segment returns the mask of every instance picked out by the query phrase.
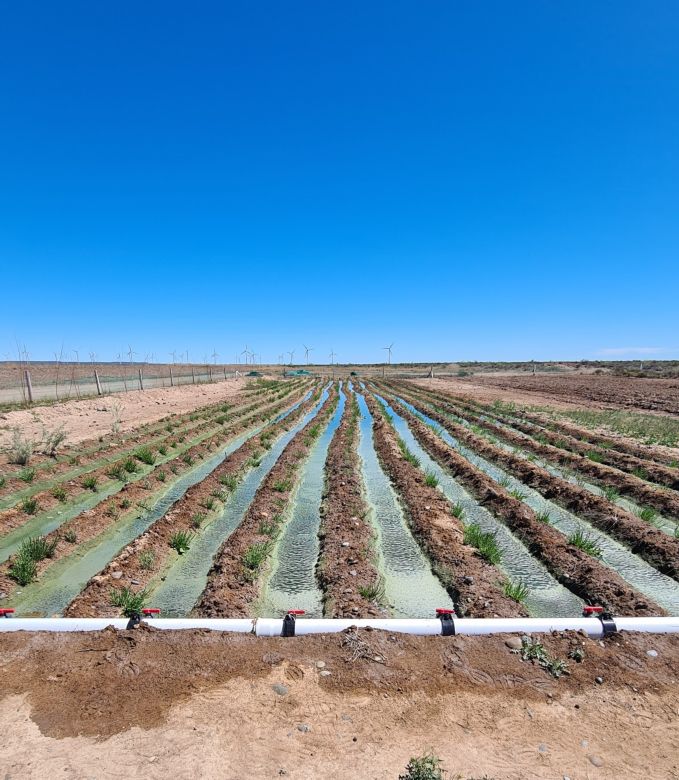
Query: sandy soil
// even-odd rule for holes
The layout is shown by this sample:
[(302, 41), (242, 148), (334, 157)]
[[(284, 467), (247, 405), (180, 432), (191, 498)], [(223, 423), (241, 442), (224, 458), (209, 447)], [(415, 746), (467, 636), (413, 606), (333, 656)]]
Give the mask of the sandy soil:
[(30, 410), (11, 411), (0, 415), (0, 447), (7, 446), (11, 440), (13, 427), (18, 427), (23, 435), (36, 440), (41, 438), (43, 427), (51, 431), (62, 426), (67, 435), (66, 444), (72, 444), (110, 434), (114, 417), (119, 417), (121, 431), (128, 431), (146, 423), (154, 422), (168, 415), (185, 413), (197, 408), (231, 398), (245, 387), (246, 379), (238, 378), (212, 384), (190, 385), (164, 389), (160, 388), (105, 396), (101, 398), (66, 402), (50, 406), (37, 406)]
[(509, 649), (504, 637), (408, 637), (379, 632), (289, 639), (218, 635), (207, 632), (157, 632), (144, 628), (128, 632), (106, 631), (88, 634), (1, 634), (0, 727), (4, 736), (1, 763), (4, 778), (219, 778), (225, 780), (278, 777), (395, 780), (411, 756), (430, 750), (443, 759), (451, 777), (528, 778), (667, 778), (679, 776), (679, 736), (676, 729), (677, 639), (648, 636), (617, 636), (601, 644), (578, 635), (544, 638), (550, 653), (564, 658), (577, 645), (585, 650), (583, 663), (570, 662), (571, 675), (556, 680)]

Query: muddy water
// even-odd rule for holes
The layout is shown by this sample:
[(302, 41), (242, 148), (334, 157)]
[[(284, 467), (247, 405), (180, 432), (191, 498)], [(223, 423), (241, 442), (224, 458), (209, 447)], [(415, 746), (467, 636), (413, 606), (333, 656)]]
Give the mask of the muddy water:
[(264, 584), (262, 595), (256, 606), (255, 614), (272, 617), (282, 615), (289, 609), (304, 609), (308, 617), (323, 617), (322, 594), (317, 584), (315, 572), (319, 551), (318, 533), (320, 521), (320, 510), (325, 481), (325, 463), (330, 442), (340, 423), (346, 399), (344, 393), (340, 387), (338, 407), (326, 428), (317, 441), (305, 465), (303, 475), (289, 513), (289, 517), (276, 544), (272, 558), (271, 572)]
[(263, 458), (258, 466), (249, 471), (228, 500), (221, 515), (201, 531), (194, 539), (189, 550), (177, 558), (173, 566), (165, 572), (165, 578), (152, 591), (148, 601), (161, 610), (165, 617), (183, 617), (188, 615), (194, 607), (206, 585), (208, 574), (215, 556), (223, 543), (239, 525), (257, 490), (285, 447), (298, 431), (315, 416), (328, 396), (328, 388), (326, 386), (318, 403), (294, 426), (277, 440)]
[(583, 531), (600, 545), (602, 553), (600, 561), (618, 572), (629, 584), (664, 608), (671, 615), (679, 615), (679, 583), (662, 574), (626, 548), (594, 527), (585, 520), (573, 514), (545, 498), (539, 493), (467, 448), (419, 409), (404, 401), (405, 406), (426, 422), (432, 424), (438, 431), (440, 436), (470, 462), (497, 482), (502, 484), (510, 491), (517, 491), (523, 495), (522, 501), (537, 513), (548, 512), (551, 524), (567, 537), (579, 529)]
[(399, 500), (388, 478), (382, 469), (373, 444), (372, 417), (363, 396), (359, 394), (357, 398), (361, 415), (359, 430), (359, 454), (362, 462), (363, 480), (366, 487), (366, 498), (369, 508), (368, 519), (376, 530), (377, 567), (384, 580), (386, 605), (390, 607), (393, 617), (432, 617), (437, 607), (453, 609), (453, 603), (437, 577), (433, 574), (430, 563), (411, 534)]
[[(79, 546), (74, 553), (55, 562), (40, 580), (16, 592), (12, 598), (10, 605), (16, 608), (18, 614), (44, 615), (48, 616), (62, 612), (82, 589), (90, 578), (100, 571), (126, 546), (169, 510), (173, 504), (181, 498), (189, 488), (206, 478), (230, 454), (265, 426), (261, 425), (241, 434), (229, 442), (226, 447), (172, 483), (150, 508), (139, 515), (126, 516), (98, 536)], [(284, 413), (289, 414), (300, 405), (301, 401)]]
[(385, 405), (399, 435), (419, 460), (424, 471), (435, 475), (444, 494), (451, 502), (460, 504), (464, 509), (464, 523), (478, 523), (484, 531), (493, 533), (502, 552), (502, 563), (497, 567), (513, 580), (522, 582), (530, 589), (525, 604), (530, 614), (536, 616), (565, 617), (581, 615), (583, 601), (558, 583), (541, 563), (535, 559), (511, 531), (484, 508), (480, 506), (464, 488), (421, 447), (405, 420), (380, 396), (375, 396)]

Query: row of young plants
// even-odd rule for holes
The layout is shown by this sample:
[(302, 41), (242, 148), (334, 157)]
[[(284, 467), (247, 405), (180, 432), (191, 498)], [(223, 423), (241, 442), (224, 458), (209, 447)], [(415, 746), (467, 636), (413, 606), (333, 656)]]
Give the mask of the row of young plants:
[(525, 421), (519, 416), (504, 414), (498, 406), (484, 407), (461, 398), (449, 399), (477, 422), (484, 419), (503, 426), (509, 426), (512, 430), (519, 431), (537, 442), (583, 456), (592, 462), (606, 465), (627, 473), (638, 479), (676, 490), (679, 486), (679, 469), (668, 466), (617, 450), (609, 446), (598, 446), (593, 448), (590, 443), (563, 432), (553, 431), (543, 425), (530, 421)]
[[(222, 404), (217, 415), (212, 414), (200, 425), (194, 428), (188, 438), (184, 434), (161, 438), (157, 446), (146, 443), (129, 450), (120, 458), (107, 460), (106, 464), (93, 469), (77, 479), (59, 482), (50, 489), (25, 497), (18, 506), (0, 512), (0, 534), (5, 534), (29, 521), (51, 512), (57, 508), (62, 512), (77, 511), (78, 505), (89, 494), (101, 491), (105, 494), (111, 494), (111, 488), (150, 474), (153, 470), (174, 460), (185, 452), (220, 433), (235, 419), (260, 417), (268, 413), (270, 408), (281, 408), (286, 401), (275, 399), (257, 400), (247, 405), (226, 406)], [(168, 423), (166, 427), (174, 429), (173, 423)]]
[(453, 505), (437, 487), (435, 481), (421, 469), (417, 459), (397, 434), (385, 409), (370, 393), (364, 396), (373, 419), (374, 443), (380, 462), (402, 502), (412, 533), (431, 562), (433, 570), (449, 594), (459, 615), (472, 617), (515, 616), (527, 614), (521, 603), (521, 593), (513, 592), (505, 587), (505, 578), (496, 566), (498, 554), (492, 535), (471, 524), (466, 526), (459, 506)]
[[(261, 417), (259, 410), (267, 407), (265, 403), (257, 410), (256, 415), (234, 420), (208, 439), (191, 447), (182, 454), (178, 455), (148, 476), (132, 481), (121, 481), (121, 487), (118, 493), (97, 505), (94, 509), (81, 513), (40, 539), (49, 545), (50, 554), (32, 562), (35, 566), (29, 564), (31, 556), (26, 553), (36, 538), (26, 539), (16, 554), (0, 567), (0, 589), (6, 597), (11, 596), (17, 586), (23, 586), (41, 576), (55, 560), (75, 553), (78, 547), (107, 531), (112, 525), (128, 522), (146, 512), (159, 497), (169, 491), (176, 480), (222, 446), (241, 431), (253, 426)], [(280, 401), (267, 409), (268, 415), (274, 415), (291, 402)]]
[[(0, 509), (7, 509), (41, 491), (60, 488), (64, 483), (78, 478), (97, 468), (106, 468), (116, 461), (131, 456), (136, 449), (143, 446), (159, 448), (195, 434), (210, 424), (222, 424), (232, 406), (244, 406), (249, 401), (255, 409), (261, 391), (246, 390), (228, 402), (220, 402), (208, 405), (178, 416), (163, 418), (160, 422), (141, 426), (128, 434), (120, 435), (114, 422), (110, 436), (101, 436), (95, 446), (88, 446), (86, 442), (80, 444), (66, 455), (50, 457), (38, 464), (30, 460), (31, 445), (15, 431), (20, 442), (10, 448), (13, 453), (12, 458), (23, 463), (23, 467), (17, 472), (0, 474)], [(302, 380), (276, 389), (271, 396), (272, 400), (285, 397), (306, 383)]]
[(203, 480), (188, 489), (169, 511), (156, 521), (141, 535), (127, 546), (99, 573), (91, 579), (81, 593), (71, 602), (66, 611), (67, 616), (97, 616), (111, 614), (113, 609), (121, 606), (120, 601), (126, 599), (135, 604), (140, 600), (145, 603), (150, 587), (177, 558), (188, 550), (197, 535), (216, 519), (230, 497), (249, 470), (259, 465), (262, 456), (282, 433), (292, 427), (318, 400), (319, 389), (281, 421), (269, 425), (246, 441), (232, 453)]
[[(600, 604), (620, 614), (656, 615), (665, 614), (661, 608), (629, 585), (621, 576), (598, 560), (595, 549), (591, 549), (586, 534), (580, 533), (567, 538), (550, 524), (548, 516), (538, 515), (524, 502), (475, 466), (442, 439), (436, 430), (426, 424), (394, 398), (401, 414), (422, 447), (475, 497), (477, 501), (508, 527), (536, 558), (541, 561), (556, 580), (586, 602)], [(426, 405), (425, 414), (456, 437), (467, 429), (450, 423), (445, 416)], [(494, 455), (493, 446), (483, 439), (472, 439), (473, 434), (464, 441), (474, 450), (490, 461)], [(399, 386), (398, 396), (403, 397), (415, 406), (422, 406), (422, 402)], [(497, 460), (508, 471), (504, 457)], [(525, 482), (523, 471), (518, 478)], [(501, 456), (508, 454), (496, 448)], [(534, 465), (525, 461), (529, 469)]]
[[(622, 410), (600, 409), (577, 409), (573, 410), (541, 409), (535, 411), (517, 407), (513, 402), (495, 401), (492, 406), (498, 411), (548, 428), (553, 431), (563, 433), (602, 449), (611, 449), (673, 468), (679, 468), (679, 454), (677, 450), (676, 421), (671, 419), (672, 431), (663, 430), (663, 425), (667, 426), (667, 418), (655, 415), (639, 414)], [(601, 427), (613, 427), (620, 434), (616, 436), (603, 433)], [(645, 444), (630, 440), (634, 437), (649, 442)], [(663, 444), (670, 448), (666, 450), (656, 444)]]
[(606, 497), (596, 495), (584, 488), (552, 474), (527, 458), (515, 453), (508, 452), (487, 438), (451, 419), (450, 414), (460, 415), (454, 406), (432, 394), (413, 392), (406, 387), (399, 386), (398, 391), (405, 398), (427, 404), (427, 413), (455, 437), (492, 462), (499, 464), (507, 471), (546, 497), (586, 520), (603, 532), (621, 543), (662, 573), (679, 581), (679, 539), (670, 536), (643, 519), (614, 504)]
[(263, 574), (283, 525), (297, 485), (301, 477), (304, 463), (337, 406), (339, 397), (337, 388), (334, 384), (328, 397), (319, 411), (288, 443), (258, 489), (239, 526), (222, 545), (208, 574), (208, 582), (194, 611), (196, 615), (204, 617), (246, 617), (252, 615), (253, 605), (259, 595)]
[(669, 487), (652, 485), (647, 482), (643, 473), (637, 474), (626, 473), (617, 468), (598, 462), (596, 452), (585, 454), (569, 451), (567, 440), (561, 439), (558, 447), (540, 438), (533, 438), (493, 422), (486, 416), (470, 412), (461, 405), (437, 394), (429, 396), (439, 407), (488, 431), (491, 435), (512, 445), (528, 451), (551, 463), (587, 478), (609, 492), (609, 501), (621, 496), (628, 497), (642, 506), (651, 508), (668, 517), (679, 519), (679, 493)]
[(335, 618), (376, 616), (383, 613), (384, 586), (374, 561), (375, 532), (368, 519), (369, 510), (365, 499), (358, 447), (360, 410), (354, 393), (346, 388), (347, 398), (340, 423), (329, 445), (325, 468), (325, 484), (319, 532), (319, 556), (316, 575), (323, 598), (324, 615)]

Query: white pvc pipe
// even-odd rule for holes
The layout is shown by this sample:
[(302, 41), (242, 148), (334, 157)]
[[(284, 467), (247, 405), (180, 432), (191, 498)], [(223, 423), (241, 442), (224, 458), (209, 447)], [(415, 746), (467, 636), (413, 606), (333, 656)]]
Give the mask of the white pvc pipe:
[[(584, 631), (593, 638), (603, 636), (603, 626), (596, 617), (576, 618), (454, 618), (455, 633), (462, 635), (486, 635), (500, 633), (548, 633), (554, 631)], [(437, 618), (425, 619), (310, 619), (298, 617), (295, 624), (295, 635), (337, 633), (354, 626), (415, 635), (440, 635), (442, 631), (441, 621)], [(202, 619), (146, 618), (142, 621), (163, 630), (207, 629), (226, 632), (254, 633), (258, 636), (282, 636), (283, 619), (265, 618), (239, 619)], [(98, 631), (110, 626), (124, 630), (128, 624), (127, 618), (0, 618), (0, 631)], [(613, 619), (618, 630), (653, 633), (679, 633), (679, 617), (617, 617)]]

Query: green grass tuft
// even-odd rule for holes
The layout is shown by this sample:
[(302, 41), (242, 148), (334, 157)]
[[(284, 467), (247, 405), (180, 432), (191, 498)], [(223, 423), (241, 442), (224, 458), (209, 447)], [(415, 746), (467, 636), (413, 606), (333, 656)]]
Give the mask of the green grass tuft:
[(502, 553), (497, 543), (496, 534), (492, 532), (484, 532), (477, 523), (472, 523), (464, 527), (463, 542), (476, 548), (480, 556), (494, 565), (500, 564), (502, 557)]
[(582, 550), (593, 557), (601, 558), (603, 552), (599, 542), (580, 527), (568, 537), (568, 543)]

